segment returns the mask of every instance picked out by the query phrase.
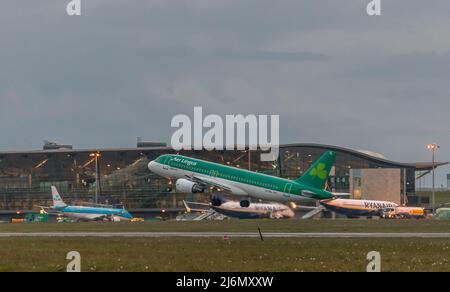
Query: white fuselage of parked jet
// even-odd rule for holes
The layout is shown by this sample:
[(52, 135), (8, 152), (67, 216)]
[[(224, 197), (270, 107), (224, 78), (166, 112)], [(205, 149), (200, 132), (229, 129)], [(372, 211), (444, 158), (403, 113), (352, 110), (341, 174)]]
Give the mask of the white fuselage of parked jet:
[[(187, 213), (194, 212), (216, 212), (229, 217), (234, 218), (245, 219), (268, 218), (274, 219), (293, 218), (295, 215), (294, 211), (286, 205), (279, 203), (251, 203), (246, 207), (242, 207), (240, 202), (226, 199), (219, 195), (213, 198), (212, 202), (208, 204), (197, 202), (188, 202), (184, 201)], [(196, 206), (203, 206), (200, 210)], [(203, 209), (206, 207), (210, 209)]]
[(293, 218), (295, 215), (294, 211), (287, 206), (279, 203), (250, 203), (249, 207), (242, 208), (239, 201), (227, 201), (218, 206), (211, 206), (211, 208), (218, 212), (230, 217), (243, 218), (257, 218), (261, 217), (278, 219), (287, 218)]

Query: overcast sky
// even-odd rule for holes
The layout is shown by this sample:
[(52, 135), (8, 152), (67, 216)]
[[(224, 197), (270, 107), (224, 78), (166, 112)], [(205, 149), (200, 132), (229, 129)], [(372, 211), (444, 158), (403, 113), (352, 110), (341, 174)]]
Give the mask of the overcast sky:
[[(82, 17), (68, 17), (65, 11), (68, 0), (2, 0), (0, 11), (0, 150), (39, 149), (45, 139), (73, 144), (77, 148), (134, 146), (138, 135), (145, 140), (169, 142), (173, 130), (169, 127), (172, 116), (181, 113), (192, 115), (194, 105), (202, 105), (207, 113), (226, 114), (280, 114), (281, 143), (316, 142), (379, 152), (391, 159), (404, 162), (429, 161), (431, 156), (424, 146), (431, 141), (441, 144), (437, 160), (450, 160), (450, 0), (383, 0), (383, 16), (368, 17), (364, 9), (369, 0), (146, 0), (82, 0)], [(439, 172), (440, 182), (444, 183), (444, 174), (450, 171), (447, 166)]]

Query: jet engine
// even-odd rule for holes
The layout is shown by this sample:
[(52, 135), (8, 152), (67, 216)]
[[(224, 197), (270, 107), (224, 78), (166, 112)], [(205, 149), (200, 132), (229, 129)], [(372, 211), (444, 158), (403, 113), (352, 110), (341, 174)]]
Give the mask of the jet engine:
[(250, 201), (248, 200), (242, 200), (241, 202), (240, 200), (240, 205), (242, 208), (246, 208), (250, 207)]
[(178, 179), (176, 182), (176, 191), (179, 193), (200, 193), (204, 192), (204, 188), (202, 187), (198, 184), (194, 182), (190, 181), (186, 179)]
[(222, 205), (222, 201), (221, 199), (217, 197), (213, 197), (211, 201), (211, 205), (215, 207), (220, 207)]

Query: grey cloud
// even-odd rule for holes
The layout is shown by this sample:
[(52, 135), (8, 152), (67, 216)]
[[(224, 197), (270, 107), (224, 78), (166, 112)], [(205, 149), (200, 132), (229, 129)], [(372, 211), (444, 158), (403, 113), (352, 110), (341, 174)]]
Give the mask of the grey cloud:
[(429, 53), (421, 53), (390, 56), (373, 64), (360, 66), (353, 75), (355, 77), (375, 78), (380, 79), (390, 79), (394, 78), (408, 81), (412, 78), (424, 81), (430, 80), (435, 81), (447, 81), (450, 74), (450, 52), (445, 54)]

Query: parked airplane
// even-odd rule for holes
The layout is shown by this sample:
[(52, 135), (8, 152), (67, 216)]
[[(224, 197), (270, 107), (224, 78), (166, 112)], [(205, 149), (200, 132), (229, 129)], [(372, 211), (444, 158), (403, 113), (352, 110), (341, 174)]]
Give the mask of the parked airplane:
[(330, 199), (326, 200), (320, 200), (320, 206), (303, 216), (303, 219), (307, 219), (312, 217), (326, 210), (332, 211), (341, 214), (345, 215), (350, 218), (354, 217), (369, 216), (379, 216), (382, 210), (386, 208), (391, 208), (396, 207), (399, 205), (393, 202), (383, 201), (366, 200), (344, 199)]
[(324, 189), (331, 169), (334, 164), (336, 153), (328, 151), (317, 161), (313, 165), (303, 176), (295, 180), (290, 180), (250, 171), (224, 165), (178, 155), (170, 155), (168, 154), (160, 156), (155, 160), (150, 162), (148, 166), (151, 171), (164, 177), (176, 180), (176, 191), (183, 193), (202, 193), (209, 187), (213, 187), (243, 198), (240, 202), (240, 207), (249, 207), (250, 203), (249, 198), (251, 197), (273, 202), (301, 202), (314, 200), (333, 199), (334, 195)]
[(53, 206), (49, 207), (37, 206), (46, 212), (50, 214), (60, 215), (81, 220), (108, 220), (112, 221), (121, 220), (130, 220), (133, 218), (131, 214), (124, 209), (109, 208), (97, 207), (75, 206), (69, 206), (64, 203), (56, 187), (52, 186), (51, 188), (52, 192)]
[[(309, 219), (326, 210), (342, 214), (350, 218), (374, 216), (380, 216), (388, 217), (384, 214), (388, 209), (391, 213), (389, 218), (399, 217), (425, 217), (426, 214), (423, 208), (415, 207), (402, 207), (393, 202), (386, 201), (366, 200), (344, 199), (329, 199), (329, 200), (320, 200), (320, 206), (314, 209), (302, 217), (304, 219)], [(397, 211), (397, 214), (393, 211)]]
[[(294, 211), (287, 206), (279, 203), (252, 203), (247, 207), (241, 207), (239, 201), (228, 200), (222, 197), (214, 197), (210, 204), (184, 201), (185, 208), (188, 213), (193, 212), (207, 212), (209, 213), (216, 212), (232, 218), (244, 219), (267, 218), (278, 219), (289, 218), (293, 218), (295, 215)], [(196, 208), (191, 206), (201, 206), (204, 208)]]

